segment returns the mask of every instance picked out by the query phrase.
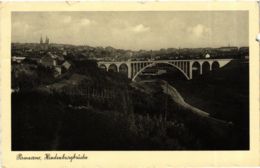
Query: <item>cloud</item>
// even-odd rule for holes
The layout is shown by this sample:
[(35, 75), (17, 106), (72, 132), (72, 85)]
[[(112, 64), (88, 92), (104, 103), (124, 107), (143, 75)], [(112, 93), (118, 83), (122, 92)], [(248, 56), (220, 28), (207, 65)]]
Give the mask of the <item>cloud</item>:
[(91, 24), (95, 24), (96, 22), (92, 20), (90, 20), (86, 18), (80, 20), (80, 25), (85, 26), (87, 26)]
[(84, 25), (88, 25), (92, 22), (88, 19), (82, 19), (80, 22), (81, 25), (86, 26)]
[(140, 25), (137, 25), (131, 28), (132, 31), (136, 33), (146, 32), (150, 30), (150, 27), (145, 26), (142, 24), (138, 24)]
[(67, 16), (63, 18), (62, 22), (68, 24), (66, 23), (70, 23), (72, 21), (72, 17), (71, 16)]
[(34, 29), (35, 28), (31, 25), (30, 24), (17, 21), (18, 22), (13, 23), (12, 27), (14, 28), (12, 29), (16, 29), (16, 31), (22, 32), (20, 31), (27, 32), (28, 32)]
[(21, 22), (17, 21), (13, 23), (12, 24), (13, 27), (17, 27), (17, 28), (21, 26), (22, 25)]
[(188, 33), (191, 34), (196, 37), (201, 37), (205, 35), (208, 35), (211, 31), (211, 29), (201, 24), (197, 24), (196, 26), (190, 27), (187, 29)]

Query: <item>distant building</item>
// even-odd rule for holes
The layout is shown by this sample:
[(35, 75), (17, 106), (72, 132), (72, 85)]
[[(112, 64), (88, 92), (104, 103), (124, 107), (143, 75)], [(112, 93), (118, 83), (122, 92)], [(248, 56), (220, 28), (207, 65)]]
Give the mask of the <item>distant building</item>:
[(206, 58), (210, 58), (211, 57), (210, 54), (206, 53), (204, 57)]
[(53, 67), (57, 65), (57, 56), (52, 54), (49, 52), (47, 55), (42, 57), (39, 62), (40, 64), (46, 67)]
[(60, 56), (53, 54), (50, 52), (48, 52), (47, 55), (44, 56), (40, 59), (39, 64), (47, 68), (52, 68), (54, 71), (54, 77), (58, 77), (59, 76), (63, 73), (67, 72), (70, 69), (71, 65), (68, 61), (66, 61), (62, 55)]
[(33, 56), (26, 57), (26, 60), (30, 60), (28, 61), (33, 62), (37, 64), (40, 63), (41, 57), (40, 57), (37, 55), (31, 55)]
[(61, 75), (62, 71), (62, 70), (61, 66), (56, 66), (54, 69), (54, 75), (53, 73), (54, 77), (57, 77)]
[(22, 57), (14, 56), (12, 58), (12, 62), (20, 63), (27, 57)]
[(71, 66), (71, 64), (67, 61), (65, 61), (62, 65), (62, 67), (66, 70), (68, 70)]
[(67, 56), (67, 51), (65, 51), (61, 54), (63, 54), (63, 56)]
[(236, 47), (221, 47), (217, 50), (224, 52), (229, 52), (236, 51), (239, 49)]

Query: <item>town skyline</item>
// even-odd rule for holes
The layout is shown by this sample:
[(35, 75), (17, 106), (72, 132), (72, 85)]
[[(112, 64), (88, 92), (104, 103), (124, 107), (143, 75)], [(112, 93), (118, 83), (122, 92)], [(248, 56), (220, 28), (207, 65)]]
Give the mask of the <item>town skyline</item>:
[[(129, 49), (117, 48), (113, 46), (110, 45), (106, 46), (93, 46), (86, 44), (78, 44), (62, 43), (58, 43), (52, 42), (51, 43), (51, 39), (47, 36), (42, 36), (43, 44), (46, 43), (46, 37), (49, 41), (50, 40), (48, 43), (50, 45), (63, 45), (80, 46), (86, 46), (96, 48), (104, 48), (111, 47), (115, 49), (124, 50), (128, 50), (135, 51), (146, 50), (144, 49), (135, 50)], [(156, 49), (156, 50), (152, 49), (148, 49), (145, 51), (154, 51), (162, 49), (183, 49), (188, 48), (192, 49), (201, 48), (215, 48), (232, 47), (238, 47), (236, 48), (245, 47), (249, 47), (249, 45), (244, 45), (238, 46), (227, 44), (229, 45), (223, 46), (218, 46), (210, 47), (212, 46), (201, 47), (197, 46), (199, 47), (176, 47), (160, 48)], [(41, 44), (41, 36), (38, 42), (13, 42), (11, 43), (22, 44)]]

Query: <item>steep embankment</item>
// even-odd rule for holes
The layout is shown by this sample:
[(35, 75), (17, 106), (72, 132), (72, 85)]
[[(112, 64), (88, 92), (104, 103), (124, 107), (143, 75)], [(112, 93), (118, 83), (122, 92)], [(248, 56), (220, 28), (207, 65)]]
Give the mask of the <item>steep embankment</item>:
[(231, 136), (233, 136), (232, 145), (242, 149), (248, 149), (249, 145), (249, 62), (246, 60), (234, 60), (222, 68), (214, 72), (210, 72), (197, 78), (193, 79), (189, 81), (170, 81), (170, 84), (180, 92), (186, 102), (202, 110), (208, 112), (212, 116), (219, 119), (227, 121), (231, 121), (233, 124), (233, 131)]
[[(222, 138), (228, 135), (229, 132), (232, 124), (229, 122), (212, 117), (210, 114), (202, 110), (187, 103), (176, 89), (167, 82), (163, 80), (145, 80), (147, 81), (142, 81), (138, 83), (133, 83), (132, 86), (141, 91), (146, 93), (150, 93), (155, 92), (159, 90), (165, 94), (169, 95), (172, 101), (173, 105), (174, 106), (178, 106), (181, 112), (186, 113), (183, 115), (187, 116), (186, 122), (187, 121), (193, 120), (192, 122), (199, 124), (202, 124), (206, 126), (209, 132), (213, 135), (218, 136)], [(169, 112), (171, 112), (170, 109)]]
[(153, 90), (157, 89), (152, 87), (154, 86), (152, 85), (157, 84), (160, 90), (164, 93), (171, 96), (172, 100), (177, 104), (187, 110), (188, 110), (197, 115), (203, 117), (209, 116), (209, 113), (208, 113), (186, 103), (183, 98), (177, 90), (166, 82), (167, 81), (161, 80), (144, 80), (146, 81), (141, 81), (138, 83), (132, 84), (133, 87), (147, 93), (152, 92), (152, 90)]
[(248, 62), (238, 60), (234, 60), (222, 68), (217, 71), (209, 73), (189, 81), (172, 81), (170, 82), (181, 94), (184, 97), (185, 101), (192, 105), (194, 105), (200, 109), (206, 111), (217, 118), (220, 118), (224, 120), (231, 121), (236, 124), (243, 123), (247, 125), (246, 120), (248, 119), (249, 105), (249, 66)]

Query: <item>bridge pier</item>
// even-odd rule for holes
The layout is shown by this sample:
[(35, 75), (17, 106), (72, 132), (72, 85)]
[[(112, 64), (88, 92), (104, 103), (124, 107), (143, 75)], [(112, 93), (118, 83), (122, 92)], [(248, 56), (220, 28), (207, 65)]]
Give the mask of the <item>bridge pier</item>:
[(190, 62), (189, 65), (189, 77), (191, 80), (193, 76), (192, 72), (192, 68), (193, 62)]
[(202, 69), (202, 64), (200, 62), (200, 66), (199, 73), (201, 76), (203, 72), (202, 73), (203, 67)]
[(131, 63), (128, 63), (126, 64), (128, 68), (128, 78), (131, 79), (132, 70), (131, 65)]

